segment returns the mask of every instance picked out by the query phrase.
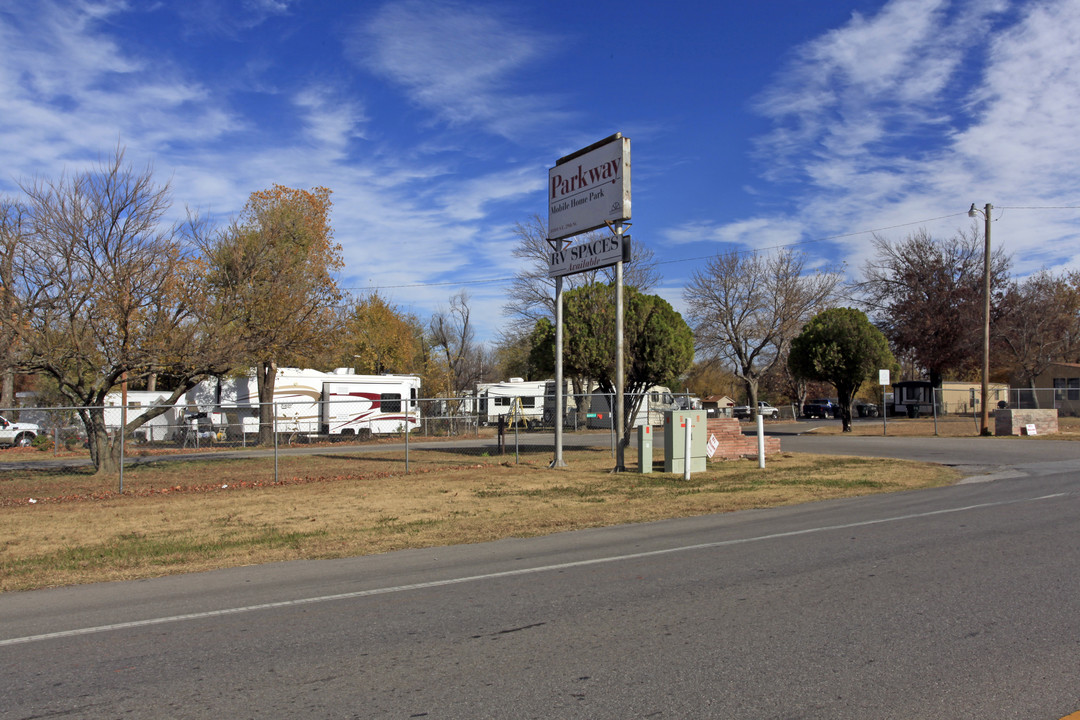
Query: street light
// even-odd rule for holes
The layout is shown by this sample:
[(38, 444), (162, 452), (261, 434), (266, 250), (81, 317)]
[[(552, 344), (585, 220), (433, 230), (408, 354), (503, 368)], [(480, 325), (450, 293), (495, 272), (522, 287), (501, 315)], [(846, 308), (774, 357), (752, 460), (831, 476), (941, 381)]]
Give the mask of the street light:
[(984, 210), (978, 210), (973, 202), (968, 212), (968, 216), (974, 218), (978, 213), (984, 217), (985, 223), (984, 238), (985, 242), (984, 255), (984, 301), (983, 350), (981, 380), (981, 435), (987, 436), (991, 434), (988, 425), (989, 410), (988, 405), (988, 391), (990, 340), (990, 294), (991, 274), (990, 270), (991, 252), (991, 212), (993, 208), (992, 204), (987, 203)]

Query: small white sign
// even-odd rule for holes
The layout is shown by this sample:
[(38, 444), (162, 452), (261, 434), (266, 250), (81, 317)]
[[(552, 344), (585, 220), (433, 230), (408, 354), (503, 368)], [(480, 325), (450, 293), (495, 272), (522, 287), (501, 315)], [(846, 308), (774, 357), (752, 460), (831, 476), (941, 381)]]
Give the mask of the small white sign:
[(630, 235), (612, 235), (594, 241), (570, 246), (560, 250), (549, 252), (549, 277), (554, 277), (578, 273), (612, 265), (620, 261), (629, 262)]
[(886, 369), (880, 369), (879, 372), (879, 385), (885, 386), (890, 385), (890, 370)]
[(719, 442), (715, 435), (711, 435), (707, 443), (706, 453), (709, 458), (712, 458), (718, 448)]
[(1027, 424), (1026, 429), (1027, 435), (1031, 436), (1035, 436), (1037, 433), (1037, 429), (1035, 424)]

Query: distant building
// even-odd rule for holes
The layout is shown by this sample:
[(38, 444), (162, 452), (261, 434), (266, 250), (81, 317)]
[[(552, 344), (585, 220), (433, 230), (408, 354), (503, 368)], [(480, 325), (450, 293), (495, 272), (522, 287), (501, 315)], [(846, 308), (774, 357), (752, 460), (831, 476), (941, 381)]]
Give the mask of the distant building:
[(732, 417), (732, 409), (736, 404), (734, 400), (725, 395), (712, 395), (702, 399), (702, 408), (706, 410), (709, 417)]
[[(962, 415), (981, 413), (981, 382), (943, 381), (940, 393), (937, 397), (936, 414), (941, 415)], [(930, 381), (901, 381), (893, 384), (893, 412), (898, 415), (934, 415), (935, 393)], [(1000, 402), (1009, 402), (1009, 385), (1002, 383), (988, 383), (988, 401), (991, 412)]]

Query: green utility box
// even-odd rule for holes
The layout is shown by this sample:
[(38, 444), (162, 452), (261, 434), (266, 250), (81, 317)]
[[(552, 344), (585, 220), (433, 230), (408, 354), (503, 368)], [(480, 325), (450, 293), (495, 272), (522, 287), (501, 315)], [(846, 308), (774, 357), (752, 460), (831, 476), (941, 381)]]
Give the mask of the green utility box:
[(637, 447), (640, 473), (651, 473), (653, 470), (653, 438), (652, 427), (648, 425), (643, 425), (637, 427)]
[(701, 472), (706, 470), (707, 419), (706, 410), (690, 410), (686, 411), (666, 411), (664, 419), (664, 471), (668, 473), (683, 473), (685, 469), (685, 445), (687, 420), (691, 425), (691, 443), (690, 472)]

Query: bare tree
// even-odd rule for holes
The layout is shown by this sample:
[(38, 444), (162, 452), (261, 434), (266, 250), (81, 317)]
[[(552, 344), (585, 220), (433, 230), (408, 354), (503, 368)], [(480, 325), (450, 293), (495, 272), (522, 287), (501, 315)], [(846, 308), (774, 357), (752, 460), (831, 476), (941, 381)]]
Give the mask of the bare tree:
[[(507, 293), (507, 302), (502, 313), (510, 318), (511, 330), (516, 333), (531, 334), (537, 321), (543, 318), (553, 321), (555, 313), (555, 279), (548, 277), (549, 258), (552, 248), (547, 239), (547, 223), (538, 215), (533, 215), (528, 221), (515, 225), (514, 233), (519, 241), (513, 252), (514, 257), (526, 261), (524, 268), (516, 274)], [(653, 251), (642, 243), (631, 241), (632, 260), (624, 266), (624, 284), (637, 288), (640, 292), (650, 293), (660, 281)], [(597, 270), (566, 276), (564, 280), (564, 291), (598, 282), (613, 282), (614, 268), (603, 268)], [(602, 237), (609, 232), (604, 230), (586, 234), (572, 241), (584, 243)]]
[(11, 409), (15, 403), (15, 365), (18, 319), (14, 316), (17, 305), (15, 290), (17, 280), (15, 276), (16, 267), (25, 263), (20, 260), (20, 255), (25, 252), (29, 225), (28, 213), (25, 205), (12, 199), (0, 198), (0, 314), (12, 320), (11, 324), (5, 323), (0, 328), (0, 408)]
[(110, 439), (104, 416), (104, 400), (123, 380), (142, 381), (155, 372), (166, 371), (177, 380), (169, 401), (128, 422), (127, 433), (166, 411), (185, 392), (209, 374), (225, 370), (234, 351), (220, 309), (208, 302), (198, 282), (198, 263), (186, 254), (182, 231), (163, 222), (170, 205), (169, 187), (154, 184), (150, 168), (137, 173), (125, 162), (120, 148), (94, 170), (24, 186), (30, 222), (23, 252), (16, 255), (8, 287), (11, 307), (1, 320), (5, 333), (15, 339), (15, 364), (21, 371), (42, 373), (53, 379), (62, 395), (78, 407), (87, 431), (92, 459), (99, 473), (112, 473), (118, 469), (120, 434)]
[[(1069, 360), (1080, 348), (1080, 291), (1077, 274), (1058, 276), (1043, 269), (1020, 282), (1011, 284), (1004, 293), (999, 317), (994, 325), (996, 344), (1012, 362), (1016, 377), (1031, 389), (1035, 389), (1036, 378), (1055, 362)], [(1031, 396), (1037, 400), (1037, 394), (1033, 392)]]
[(707, 261), (705, 268), (694, 272), (684, 294), (699, 353), (730, 368), (744, 383), (750, 408), (757, 412), (759, 379), (784, 359), (789, 344), (811, 317), (831, 303), (841, 279), (838, 272), (817, 272), (805, 274), (803, 257), (788, 250), (769, 256), (736, 252), (722, 253)]
[(440, 309), (432, 317), (429, 324), (430, 340), (432, 348), (442, 356), (449, 376), (450, 392), (456, 393), (475, 387), (481, 375), (481, 362), (483, 358), (483, 351), (475, 342), (475, 331), (470, 321), (469, 297), (466, 291), (461, 291), (450, 298), (449, 310)]
[[(944, 241), (936, 241), (923, 229), (898, 242), (874, 235), (875, 256), (864, 265), (863, 279), (856, 287), (862, 298), (862, 304), (890, 341), (897, 355), (912, 353), (935, 387), (940, 387), (943, 376), (950, 371), (960, 372), (976, 367), (980, 358), (983, 316), (983, 265), (984, 245), (979, 227), (976, 223), (970, 231), (962, 232)], [(1003, 289), (1008, 279), (1009, 257), (999, 248), (993, 253), (991, 265), (991, 287)], [(992, 301), (992, 317), (998, 313), (1000, 293)]]

